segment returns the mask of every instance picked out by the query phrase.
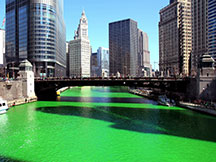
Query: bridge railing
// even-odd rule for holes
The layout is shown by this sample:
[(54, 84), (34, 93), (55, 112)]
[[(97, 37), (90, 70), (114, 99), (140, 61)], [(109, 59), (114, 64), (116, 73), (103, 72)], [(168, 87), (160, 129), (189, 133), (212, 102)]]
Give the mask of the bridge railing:
[(177, 78), (175, 77), (176, 78), (166, 77), (103, 77), (105, 78), (99, 77), (82, 78), (78, 77), (74, 78), (58, 77), (50, 77), (48, 78), (35, 78), (35, 81), (81, 81), (79, 80), (86, 81), (105, 81), (109, 80), (116, 81), (123, 81), (121, 80), (128, 81), (148, 81), (146, 80), (151, 81), (181, 81), (189, 79), (188, 77)]

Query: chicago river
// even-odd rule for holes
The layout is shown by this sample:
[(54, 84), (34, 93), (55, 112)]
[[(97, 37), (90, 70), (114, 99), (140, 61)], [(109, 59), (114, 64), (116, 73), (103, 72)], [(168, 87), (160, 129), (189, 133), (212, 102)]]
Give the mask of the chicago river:
[(13, 107), (5, 114), (0, 116), (0, 161), (10, 161), (45, 162), (49, 161), (56, 162), (62, 161), (85, 162), (139, 162), (146, 161), (157, 162), (161, 161), (176, 162), (193, 162), (191, 161), (208, 162), (215, 161), (216, 139), (216, 118), (189, 110), (177, 107), (158, 106), (156, 102), (128, 93), (127, 87), (74, 87), (62, 93), (57, 101), (41, 101)]

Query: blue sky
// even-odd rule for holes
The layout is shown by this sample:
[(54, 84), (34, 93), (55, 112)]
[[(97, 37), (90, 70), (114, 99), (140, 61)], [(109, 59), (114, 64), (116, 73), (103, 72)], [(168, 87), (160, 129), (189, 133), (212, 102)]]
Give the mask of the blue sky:
[[(66, 37), (67, 41), (72, 40), (74, 35), (74, 32), (77, 28), (81, 14), (83, 9), (85, 10), (89, 25), (89, 37), (94, 53), (100, 46), (108, 48), (109, 47), (108, 40), (108, 24), (111, 22), (120, 20), (130, 18), (138, 22), (138, 27), (149, 35), (149, 47), (151, 54), (151, 62), (154, 69), (154, 62), (158, 62), (159, 56), (158, 26), (159, 18), (159, 11), (169, 3), (169, 0), (116, 0), (64, 0), (64, 16), (66, 27)], [(5, 0), (0, 0), (0, 26), (2, 23), (2, 21), (5, 14)], [(156, 63), (155, 66), (157, 68)]]

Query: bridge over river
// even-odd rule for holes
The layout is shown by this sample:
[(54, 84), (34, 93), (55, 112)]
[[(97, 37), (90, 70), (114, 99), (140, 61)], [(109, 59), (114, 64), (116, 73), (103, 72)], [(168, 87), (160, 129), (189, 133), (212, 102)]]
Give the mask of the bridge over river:
[(44, 95), (46, 96), (49, 94), (50, 98), (52, 96), (56, 97), (56, 91), (61, 88), (63, 87), (72, 86), (120, 86), (139, 87), (143, 87), (156, 88), (172, 92), (186, 93), (188, 87), (190, 82), (190, 79), (186, 78), (138, 78), (131, 78), (133, 79), (127, 78), (114, 78), (110, 79), (90, 78), (81, 78), (77, 79), (63, 78), (49, 78), (47, 79), (35, 79), (35, 90), (36, 94), (39, 98)]

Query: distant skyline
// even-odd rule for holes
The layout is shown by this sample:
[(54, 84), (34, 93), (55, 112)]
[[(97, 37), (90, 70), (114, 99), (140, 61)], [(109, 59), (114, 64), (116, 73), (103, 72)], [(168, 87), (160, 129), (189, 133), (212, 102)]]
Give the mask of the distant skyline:
[[(90, 43), (92, 47), (92, 52), (96, 52), (99, 46), (103, 46), (101, 47), (109, 48), (109, 35), (108, 26), (110, 22), (126, 19), (130, 18), (138, 22), (138, 28), (147, 33), (149, 38), (149, 47), (151, 54), (151, 63), (153, 67), (158, 68), (154, 62), (159, 62), (159, 38), (158, 25), (160, 17), (159, 16), (159, 11), (164, 7), (169, 4), (169, 0), (161, 1), (157, 2), (153, 1), (133, 0), (111, 0), (107, 1), (95, 0), (77, 0), (79, 1), (71, 0), (64, 0), (64, 16), (66, 27), (66, 40), (68, 41), (73, 40), (74, 32), (77, 29), (83, 8), (85, 10), (89, 25), (89, 35)], [(2, 22), (5, 15), (5, 0), (0, 0), (0, 25), (2, 25)]]

